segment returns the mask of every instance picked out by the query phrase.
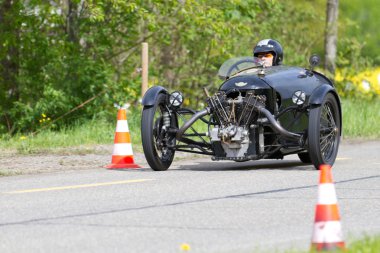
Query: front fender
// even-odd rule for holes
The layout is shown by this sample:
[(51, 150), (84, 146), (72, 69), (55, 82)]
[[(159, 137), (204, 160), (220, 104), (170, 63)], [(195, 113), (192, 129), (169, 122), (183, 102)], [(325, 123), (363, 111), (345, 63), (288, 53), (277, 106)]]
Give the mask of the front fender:
[(309, 104), (313, 107), (317, 107), (322, 105), (324, 99), (327, 94), (327, 93), (331, 92), (335, 97), (336, 98), (339, 110), (340, 122), (341, 124), (340, 129), (341, 129), (340, 133), (342, 133), (342, 123), (343, 125), (342, 119), (342, 115), (341, 102), (339, 97), (334, 87), (328, 84), (323, 84), (315, 89), (312, 93), (309, 99)]
[(340, 101), (333, 86), (332, 86), (328, 84), (323, 84), (315, 89), (310, 96), (309, 100), (309, 104), (312, 105), (321, 105), (327, 93), (329, 92), (333, 93), (335, 97), (336, 97), (339, 104), (340, 104)]
[(160, 93), (164, 93), (168, 94), (168, 92), (164, 87), (160, 86), (154, 86), (150, 88), (149, 88), (144, 95), (143, 99), (142, 100), (142, 105), (145, 106), (152, 106), (154, 105), (157, 98)]

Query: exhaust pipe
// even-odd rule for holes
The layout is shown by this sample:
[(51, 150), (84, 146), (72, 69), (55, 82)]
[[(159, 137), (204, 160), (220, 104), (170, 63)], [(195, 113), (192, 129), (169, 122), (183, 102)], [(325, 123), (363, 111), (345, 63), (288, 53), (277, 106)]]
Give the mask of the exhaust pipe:
[(268, 110), (263, 107), (256, 107), (259, 112), (264, 114), (271, 124), (273, 130), (278, 133), (282, 136), (287, 138), (290, 139), (300, 141), (300, 138), (303, 137), (299, 134), (294, 133), (290, 132), (285, 129), (278, 123), (274, 117)]
[(207, 115), (210, 114), (211, 110), (209, 107), (208, 107), (203, 110), (196, 113), (178, 130), (176, 134), (176, 136), (177, 140), (181, 140), (182, 138), (183, 133), (197, 120), (202, 117)]

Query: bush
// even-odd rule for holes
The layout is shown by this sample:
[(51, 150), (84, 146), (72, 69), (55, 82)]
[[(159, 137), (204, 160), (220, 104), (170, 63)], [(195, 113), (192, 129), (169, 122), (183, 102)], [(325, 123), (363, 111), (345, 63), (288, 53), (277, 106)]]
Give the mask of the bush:
[(380, 67), (376, 68), (368, 68), (360, 72), (355, 73), (352, 69), (339, 69), (336, 71), (335, 78), (337, 88), (339, 93), (342, 97), (349, 98), (357, 98), (369, 100), (374, 99), (380, 97)]

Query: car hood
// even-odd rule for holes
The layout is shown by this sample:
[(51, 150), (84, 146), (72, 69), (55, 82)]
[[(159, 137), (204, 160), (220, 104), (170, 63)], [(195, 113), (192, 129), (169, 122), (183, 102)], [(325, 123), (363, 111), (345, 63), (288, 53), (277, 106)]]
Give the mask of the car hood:
[(219, 90), (224, 91), (232, 90), (233, 89), (242, 90), (263, 89), (269, 89), (271, 88), (269, 84), (264, 80), (256, 75), (239, 75), (231, 78), (227, 80), (220, 86)]
[(300, 90), (305, 91), (306, 94), (311, 94), (314, 89), (320, 85), (326, 83), (326, 79), (321, 77), (320, 75), (316, 73), (312, 74), (308, 73), (306, 69), (298, 67), (281, 65), (265, 68), (263, 76), (258, 73), (262, 70), (259, 68), (254, 68), (245, 70), (233, 76), (221, 85), (220, 90), (238, 89), (242, 89), (246, 90), (251, 89), (265, 89), (272, 88), (283, 96), (288, 97), (292, 95), (294, 91)]

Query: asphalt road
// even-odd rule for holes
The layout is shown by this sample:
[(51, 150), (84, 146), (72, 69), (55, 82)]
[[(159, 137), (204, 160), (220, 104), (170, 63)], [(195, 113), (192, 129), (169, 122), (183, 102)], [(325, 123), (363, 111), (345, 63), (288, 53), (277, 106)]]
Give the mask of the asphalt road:
[[(318, 171), (299, 162), (297, 156), (291, 156), (281, 161), (269, 160), (240, 163), (228, 162), (213, 162), (207, 158), (177, 161), (167, 172), (152, 172), (143, 161), (138, 161), (146, 168), (135, 170), (108, 170), (100, 168), (84, 170), (0, 178), (0, 252), (182, 252), (187, 248), (191, 252), (270, 252), (276, 249), (284, 250), (290, 248), (309, 249), (317, 197)], [(344, 235), (347, 241), (369, 234), (380, 234), (380, 142), (343, 142), (333, 171)]]

